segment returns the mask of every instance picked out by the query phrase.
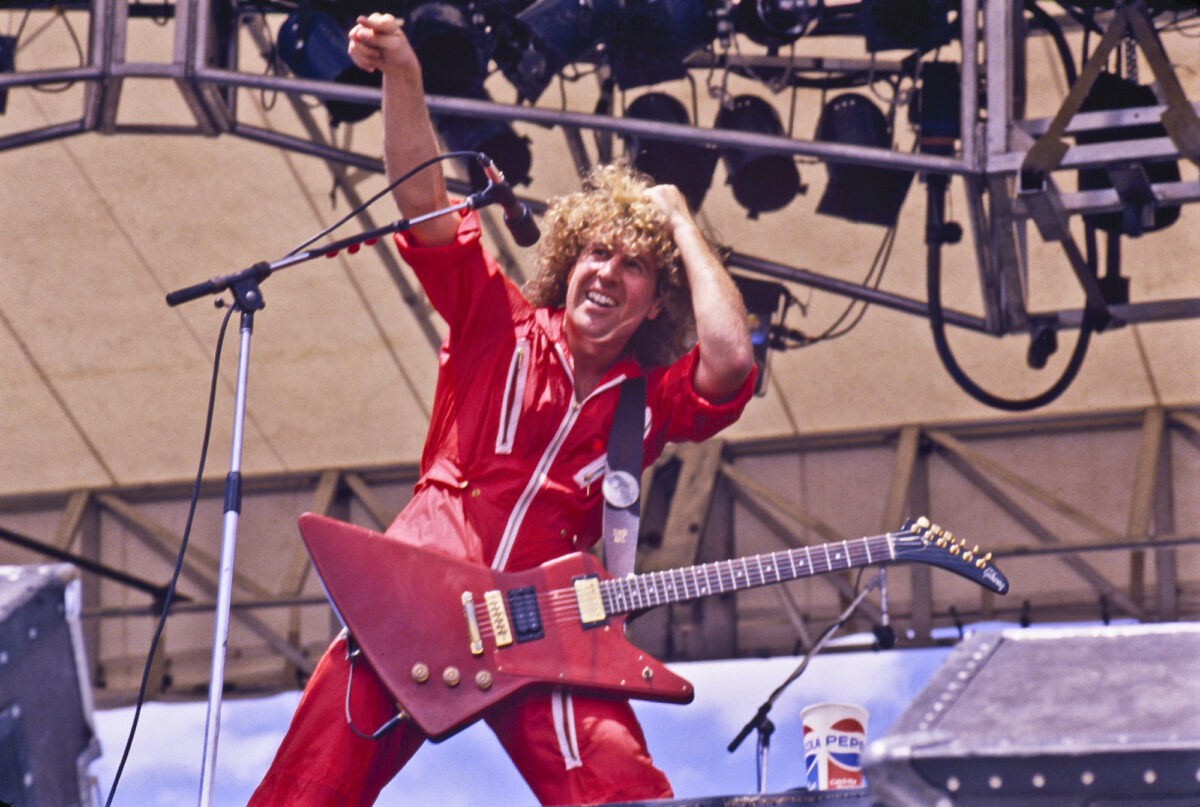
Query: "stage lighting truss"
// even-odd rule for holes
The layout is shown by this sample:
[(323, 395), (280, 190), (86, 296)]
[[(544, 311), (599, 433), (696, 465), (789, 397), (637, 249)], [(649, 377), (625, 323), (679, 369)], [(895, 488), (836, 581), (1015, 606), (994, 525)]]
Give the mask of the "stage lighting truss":
[[(593, 161), (579, 132), (594, 132), (598, 159), (610, 156), (617, 135), (632, 159), (652, 174), (688, 176), (690, 203), (701, 205), (719, 157), (732, 192), (751, 215), (786, 216), (792, 198), (803, 189), (795, 163), (822, 162), (828, 170), (825, 211), (868, 227), (895, 227), (912, 178), (920, 177), (929, 209), (949, 182), (961, 183), (982, 300), (982, 315), (940, 310), (939, 319), (950, 326), (992, 335), (1026, 334), (1038, 343), (1031, 364), (1042, 364), (1058, 331), (1200, 317), (1200, 298), (1131, 301), (1119, 262), (1100, 278), (1094, 239), (1132, 239), (1169, 229), (1183, 206), (1200, 201), (1200, 181), (1180, 178), (1180, 160), (1200, 163), (1200, 123), (1178, 77), (1196, 71), (1181, 43), (1199, 21), (1193, 4), (1156, 0), (1046, 5), (1008, 0), (541, 0), (392, 0), (379, 6), (403, 18), (425, 65), (431, 109), (447, 144), (507, 150), (514, 181), (527, 181), (533, 160), (519, 130), (531, 126), (561, 129), (578, 169)], [(344, 75), (338, 42), (358, 14), (376, 10), (375, 4), (326, 0), (187, 0), (155, 5), (118, 0), (72, 0), (55, 4), (5, 2), (9, 15), (57, 15), (81, 42), (78, 62), (71, 48), (54, 68), (22, 69), (21, 37), (34, 29), (16, 17), (0, 42), (0, 100), (15, 90), (82, 82), (86, 89), (80, 118), (21, 129), (6, 116), (0, 148), (13, 148), (86, 132), (231, 134), (367, 170), (381, 170), (379, 157), (248, 123), (237, 112), (238, 90), (272, 91), (322, 100), (333, 122), (351, 125), (358, 114), (378, 107), (379, 89)], [(929, 302), (754, 257), (733, 247), (728, 262), (736, 268), (932, 319)], [(1087, 300), (1079, 310), (1030, 311), (1029, 230), (1060, 247)], [(117, 115), (126, 79), (171, 79), (182, 93), (195, 122), (190, 126), (125, 123)], [(1052, 117), (1026, 118), (1026, 44), (1041, 36), (1061, 53), (1069, 91)], [(127, 46), (142, 16), (174, 22), (174, 55), (169, 64), (131, 61)], [(868, 212), (845, 189), (893, 177), (891, 204)], [(553, 81), (593, 80), (597, 90), (586, 108), (566, 108), (567, 93), (544, 92)], [(796, 131), (796, 111), (804, 105), (856, 123)], [(955, 241), (965, 227), (941, 220), (927, 223), (922, 235), (936, 245)], [(720, 104), (720, 114), (702, 119), (694, 104), (683, 103), (703, 85)], [(253, 29), (261, 55), (276, 69), (263, 70), (252, 54), (239, 54), (240, 31)], [(764, 160), (770, 181), (742, 179)]]

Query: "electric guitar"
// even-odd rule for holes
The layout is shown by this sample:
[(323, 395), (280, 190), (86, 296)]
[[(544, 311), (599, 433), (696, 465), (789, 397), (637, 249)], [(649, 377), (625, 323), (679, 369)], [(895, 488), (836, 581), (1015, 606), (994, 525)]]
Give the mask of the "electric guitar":
[(621, 578), (612, 577), (592, 554), (573, 553), (524, 572), (506, 573), (404, 543), (371, 530), (311, 513), (300, 517), (300, 530), (315, 567), (336, 610), (387, 689), (432, 740), (443, 740), (478, 719), (483, 711), (522, 688), (538, 685), (568, 686), (593, 694), (682, 703), (693, 700), (693, 686), (624, 638), (624, 622), (633, 611), (862, 566), (907, 561), (927, 563), (953, 571), (997, 593), (1006, 593), (1009, 583), (989, 559), (923, 519), (908, 522), (896, 532)]

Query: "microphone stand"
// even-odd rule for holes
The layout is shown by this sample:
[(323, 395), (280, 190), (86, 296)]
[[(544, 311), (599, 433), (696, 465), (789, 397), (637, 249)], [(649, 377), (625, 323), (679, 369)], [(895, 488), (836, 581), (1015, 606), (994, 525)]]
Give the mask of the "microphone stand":
[(225, 661), (231, 609), (232, 583), (237, 528), (241, 502), (241, 461), (250, 347), (254, 313), (266, 306), (259, 284), (277, 270), (319, 257), (331, 257), (344, 248), (355, 252), (362, 243), (374, 243), (381, 236), (410, 229), (414, 225), (451, 213), (485, 206), (493, 201), (490, 192), (493, 185), (459, 203), (410, 219), (403, 219), (315, 249), (296, 252), (274, 262), (260, 262), (242, 271), (174, 291), (165, 296), (171, 306), (231, 289), (234, 297), (233, 304), (241, 313), (239, 360), (235, 402), (230, 469), (225, 481), (224, 516), (212, 656), (199, 801), (200, 807), (212, 807), (215, 781), (215, 766), (224, 680)]
[(853, 614), (868, 594), (883, 583), (882, 569), (855, 598), (832, 625), (823, 633), (798, 666), (781, 685), (776, 688), (758, 709), (756, 713), (726, 748), (732, 754), (753, 729), (759, 732), (757, 745), (756, 768), (758, 794), (766, 793), (767, 758), (771, 734), (775, 727), (768, 717), (771, 708), (787, 687), (803, 673), (812, 659), (836, 632)]

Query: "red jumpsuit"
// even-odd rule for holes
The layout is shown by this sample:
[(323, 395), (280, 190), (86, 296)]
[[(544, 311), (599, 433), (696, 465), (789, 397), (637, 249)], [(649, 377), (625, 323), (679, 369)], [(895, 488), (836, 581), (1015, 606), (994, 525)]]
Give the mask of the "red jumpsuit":
[[(606, 446), (621, 380), (644, 372), (633, 358), (620, 360), (585, 401), (575, 403), (571, 356), (563, 332), (564, 311), (532, 307), (480, 246), (477, 216), (465, 214), (453, 243), (426, 249), (400, 234), (395, 241), (450, 330), (441, 350), (433, 413), (413, 498), (387, 531), (392, 537), (514, 572), (593, 545), (601, 533), (601, 480), (605, 471)], [(516, 696), (491, 709), (484, 717), (542, 804), (575, 804), (671, 797), (665, 776), (653, 765), (640, 728), (627, 701), (592, 698), (557, 689)], [(342, 637), (329, 648), (310, 680), (272, 766), (252, 798), (251, 805), (368, 805), (425, 739), (418, 727), (407, 721), (376, 742), (357, 737), (346, 724), (344, 710), (348, 664)], [(698, 348), (669, 367), (651, 369), (647, 375), (644, 464), (652, 463), (668, 441), (704, 440), (735, 421), (753, 391), (753, 376), (729, 402), (715, 406), (697, 394), (692, 384)], [(355, 725), (371, 732), (395, 712), (394, 704), (366, 662), (355, 663), (351, 710)]]

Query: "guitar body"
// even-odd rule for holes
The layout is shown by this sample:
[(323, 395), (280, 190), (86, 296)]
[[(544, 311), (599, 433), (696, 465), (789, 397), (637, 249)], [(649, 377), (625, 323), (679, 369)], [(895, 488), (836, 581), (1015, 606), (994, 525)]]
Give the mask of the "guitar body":
[[(336, 610), (384, 685), (431, 739), (442, 740), (480, 718), (484, 710), (519, 691), (536, 686), (566, 686), (596, 695), (686, 703), (695, 696), (690, 684), (624, 638), (625, 615), (609, 616), (602, 624), (584, 625), (572, 590), (576, 577), (611, 578), (594, 557), (579, 552), (523, 572), (504, 573), (404, 543), (374, 531), (311, 513), (300, 517), (300, 530), (315, 567)], [(486, 593), (530, 592), (535, 595), (542, 635), (523, 637), (501, 645), (484, 605)], [(470, 595), (479, 624), (474, 636), (463, 601), (464, 592)]]

